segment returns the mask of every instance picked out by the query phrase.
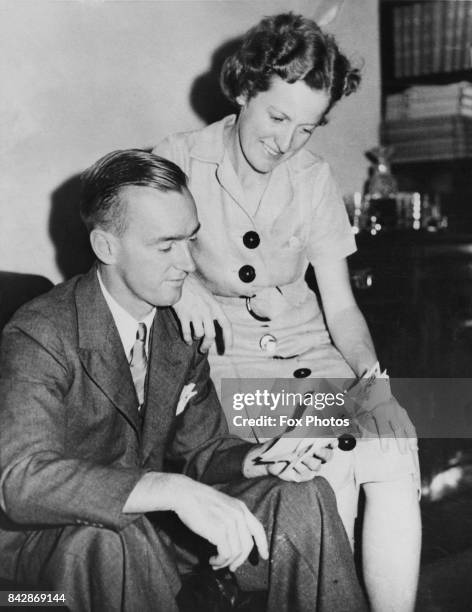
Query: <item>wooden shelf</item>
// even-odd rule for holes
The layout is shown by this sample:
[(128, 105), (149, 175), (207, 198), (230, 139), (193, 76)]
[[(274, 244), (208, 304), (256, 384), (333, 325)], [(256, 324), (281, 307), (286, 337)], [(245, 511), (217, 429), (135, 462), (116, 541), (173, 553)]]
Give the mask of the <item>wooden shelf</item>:
[(382, 86), (384, 94), (395, 93), (401, 92), (412, 85), (420, 84), (425, 85), (429, 84), (434, 85), (444, 85), (462, 81), (468, 81), (472, 82), (472, 69), (466, 70), (446, 72), (441, 72), (398, 78), (392, 78), (388, 75), (383, 79)]

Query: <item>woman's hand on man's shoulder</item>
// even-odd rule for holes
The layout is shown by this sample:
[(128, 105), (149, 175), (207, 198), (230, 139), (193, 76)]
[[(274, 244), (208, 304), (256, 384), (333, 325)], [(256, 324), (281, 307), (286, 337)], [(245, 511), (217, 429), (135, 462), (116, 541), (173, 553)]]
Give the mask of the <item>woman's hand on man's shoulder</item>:
[(190, 345), (196, 339), (201, 339), (200, 351), (207, 352), (215, 341), (217, 334), (217, 325), (221, 328), (224, 345), (224, 349), (231, 348), (233, 341), (232, 325), (221, 306), (209, 290), (195, 276), (188, 276), (183, 285), (181, 298), (173, 307), (178, 317), (181, 327), (182, 336), (185, 342)]

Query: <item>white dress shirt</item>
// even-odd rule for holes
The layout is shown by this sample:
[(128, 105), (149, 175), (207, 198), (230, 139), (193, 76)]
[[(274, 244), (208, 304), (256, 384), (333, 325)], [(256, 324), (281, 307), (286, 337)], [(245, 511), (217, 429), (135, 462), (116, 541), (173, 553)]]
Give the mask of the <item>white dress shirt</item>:
[(149, 356), (150, 331), (156, 311), (155, 306), (149, 314), (140, 321), (138, 321), (123, 308), (112, 296), (106, 288), (102, 280), (99, 270), (97, 270), (97, 274), (100, 286), (105, 300), (110, 310), (117, 328), (125, 353), (126, 357), (129, 363), (131, 351), (136, 340), (138, 330), (138, 326), (141, 322), (145, 324), (147, 329), (145, 347), (146, 355)]

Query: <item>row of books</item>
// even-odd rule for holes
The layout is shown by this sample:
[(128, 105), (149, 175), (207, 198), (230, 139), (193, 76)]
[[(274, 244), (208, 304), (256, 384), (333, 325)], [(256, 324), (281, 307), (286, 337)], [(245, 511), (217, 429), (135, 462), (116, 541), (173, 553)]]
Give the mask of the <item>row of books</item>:
[(446, 85), (417, 85), (407, 88), (404, 92), (387, 95), (385, 102), (385, 120), (390, 121), (449, 115), (459, 115), (472, 117), (472, 83), (462, 81)]
[(467, 158), (472, 156), (472, 117), (455, 114), (434, 117), (388, 121), (384, 122), (381, 129), (381, 141), (393, 147), (392, 161), (397, 162)]
[(472, 143), (459, 142), (452, 140), (435, 139), (437, 140), (418, 141), (415, 143), (404, 143), (395, 145), (392, 161), (395, 163), (406, 163), (424, 161), (435, 161), (446, 160), (463, 159), (472, 157)]
[(468, 69), (472, 67), (472, 0), (436, 0), (401, 4), (393, 8), (394, 76), (398, 78)]

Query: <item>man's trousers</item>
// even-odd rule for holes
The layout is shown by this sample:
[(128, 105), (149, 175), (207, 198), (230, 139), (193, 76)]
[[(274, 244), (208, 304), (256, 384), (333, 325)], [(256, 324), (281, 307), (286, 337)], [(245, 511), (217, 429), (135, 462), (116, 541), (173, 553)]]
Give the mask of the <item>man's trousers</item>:
[[(267, 612), (361, 612), (367, 609), (355, 572), (350, 546), (337, 512), (334, 494), (325, 480), (320, 477), (305, 483), (286, 483), (274, 477), (265, 477), (252, 480), (240, 480), (217, 488), (242, 500), (264, 525), (269, 541), (270, 560), (246, 561), (236, 572), (237, 581), (243, 590), (266, 590), (268, 595)], [(40, 584), (42, 589), (58, 591), (65, 594), (71, 612), (151, 612), (178, 612), (178, 594), (181, 587), (182, 558), (189, 558), (185, 538), (174, 541), (167, 530), (159, 527), (159, 512), (148, 518), (143, 515), (119, 532), (93, 526), (68, 526), (31, 532), (21, 553), (17, 571), (17, 581)], [(202, 540), (193, 536), (188, 539), (189, 549), (191, 540)]]

